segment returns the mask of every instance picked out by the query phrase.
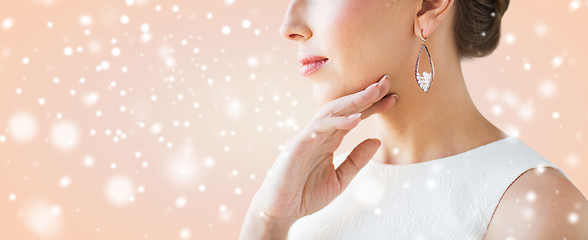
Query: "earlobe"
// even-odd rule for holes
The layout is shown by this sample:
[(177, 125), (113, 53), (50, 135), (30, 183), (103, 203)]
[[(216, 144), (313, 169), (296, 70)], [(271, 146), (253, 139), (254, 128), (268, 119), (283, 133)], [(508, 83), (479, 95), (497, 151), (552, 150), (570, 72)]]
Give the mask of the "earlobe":
[(434, 24), (433, 26), (431, 22), (435, 20), (430, 18), (433, 14), (433, 12), (429, 11), (422, 14), (416, 18), (414, 29), (416, 37), (420, 37), (422, 31), (422, 35), (426, 38), (430, 35), (430, 32), (432, 32), (432, 28), (434, 28)]
[(420, 38), (422, 32), (423, 36), (426, 38), (428, 37), (430, 33), (429, 33), (431, 26), (431, 21), (434, 21), (435, 11), (434, 4), (430, 2), (425, 0), (424, 2), (423, 0), (421, 7), (418, 11), (416, 16), (414, 29), (415, 31), (415, 35)]

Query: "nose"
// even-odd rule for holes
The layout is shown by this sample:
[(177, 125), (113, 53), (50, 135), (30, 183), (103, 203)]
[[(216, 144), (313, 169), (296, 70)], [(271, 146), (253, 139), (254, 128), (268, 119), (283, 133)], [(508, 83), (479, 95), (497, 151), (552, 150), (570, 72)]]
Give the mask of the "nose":
[(306, 23), (304, 17), (307, 13), (306, 14), (305, 0), (292, 0), (289, 6), (285, 17), (279, 30), (281, 35), (290, 40), (299, 41), (297, 40), (307, 39), (312, 36), (312, 32)]

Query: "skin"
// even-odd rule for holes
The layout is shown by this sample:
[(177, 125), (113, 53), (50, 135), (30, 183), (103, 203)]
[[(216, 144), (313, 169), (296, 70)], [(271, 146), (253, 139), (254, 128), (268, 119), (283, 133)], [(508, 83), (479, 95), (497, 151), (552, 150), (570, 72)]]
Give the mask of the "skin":
[[(457, 154), (508, 136), (484, 118), (474, 105), (467, 90), (461, 70), (460, 60), (453, 36), (454, 0), (291, 0), (279, 33), (297, 43), (301, 55), (317, 55), (329, 58), (329, 62), (307, 78), (312, 82), (316, 99), (322, 106), (310, 123), (286, 143), (283, 151), (274, 164), (252, 201), (242, 228), (241, 239), (284, 239), (290, 226), (298, 219), (322, 209), (343, 191), (361, 168), (371, 160), (389, 164), (405, 164), (422, 162)], [(565, 236), (569, 239), (584, 239), (588, 228), (588, 203), (579, 191), (562, 175), (549, 168), (542, 175), (532, 176), (529, 171), (521, 175), (506, 192), (493, 215), (484, 239), (504, 239), (516, 229), (516, 239), (523, 239), (527, 236)], [(335, 170), (333, 164), (333, 153), (339, 146), (344, 136), (360, 122), (372, 115), (376, 116), (377, 138), (367, 139), (354, 148), (347, 159)], [(414, 77), (414, 66), (421, 43), (421, 33), (426, 39), (435, 67), (435, 78), (428, 93), (422, 92)], [(521, 209), (515, 200), (530, 190), (535, 189), (538, 201), (532, 203), (538, 213), (532, 220), (540, 227), (529, 228), (525, 214), (511, 214)], [(580, 220), (572, 224), (566, 220), (570, 212), (575, 210)], [(362, 113), (359, 118), (346, 118), (357, 113)], [(551, 194), (555, 189), (561, 190), (558, 195)], [(398, 154), (392, 154), (394, 148), (399, 149)], [(390, 94), (398, 94), (398, 100)]]
[(489, 225), (484, 239), (490, 240), (499, 239), (588, 239), (588, 206), (587, 201), (580, 191), (558, 170), (548, 167), (543, 171), (536, 169), (529, 170), (521, 175), (507, 190), (500, 202)]
[(391, 96), (384, 97), (389, 90), (390, 84), (388, 80), (382, 79), (376, 84), (371, 85), (363, 91), (345, 96), (329, 102), (323, 106), (307, 126), (300, 130), (297, 135), (286, 142), (283, 150), (270, 169), (259, 189), (254, 196), (251, 203), (241, 230), (240, 239), (285, 239), (290, 227), (297, 219), (315, 212), (326, 206), (344, 190), (357, 173), (373, 156), (380, 144), (379, 139), (367, 139), (354, 148), (343, 163), (335, 170), (333, 163), (334, 152), (339, 146), (344, 136), (362, 120), (376, 113), (380, 113), (390, 109), (396, 102), (396, 98)]
[[(391, 87), (389, 93), (398, 93), (400, 102), (392, 109), (376, 116), (377, 136), (383, 143), (374, 160), (390, 164), (403, 164), (420, 162), (453, 155), (508, 136), (482, 116), (474, 105), (467, 90), (461, 69), (460, 61), (453, 37), (453, 11), (453, 1), (377, 0), (357, 1), (359, 0), (315, 1), (293, 0), (291, 4), (280, 30), (285, 37), (298, 43), (299, 51), (303, 55), (313, 54), (329, 58), (329, 62), (307, 78), (312, 82), (315, 97), (320, 104), (360, 90), (385, 74), (389, 74)], [(424, 93), (417, 84), (414, 76), (414, 65), (421, 46), (421, 29), (425, 38), (436, 69), (433, 83), (428, 93)], [(391, 154), (394, 147), (399, 150), (397, 155)], [(421, 66), (427, 65), (425, 53)]]

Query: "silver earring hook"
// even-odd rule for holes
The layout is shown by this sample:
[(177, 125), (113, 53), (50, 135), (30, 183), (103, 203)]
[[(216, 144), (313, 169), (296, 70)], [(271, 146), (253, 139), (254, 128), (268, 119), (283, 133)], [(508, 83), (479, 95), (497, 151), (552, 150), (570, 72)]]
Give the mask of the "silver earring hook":
[(424, 43), (426, 41), (427, 39), (428, 38), (424, 38), (423, 35), (423, 29), (421, 29), (420, 33), (420, 37)]

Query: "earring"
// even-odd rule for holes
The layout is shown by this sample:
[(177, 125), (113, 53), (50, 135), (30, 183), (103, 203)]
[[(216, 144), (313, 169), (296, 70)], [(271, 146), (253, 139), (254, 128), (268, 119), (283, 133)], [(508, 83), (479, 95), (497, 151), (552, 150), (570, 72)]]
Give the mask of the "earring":
[[(420, 35), (422, 36), (420, 36), (422, 40), (422, 44), (421, 48), (417, 57), (415, 68), (415, 76), (417, 83), (422, 90), (426, 93), (428, 93), (428, 91), (433, 81), (434, 73), (434, 68), (432, 60), (428, 49), (425, 43), (427, 39), (423, 37), (423, 30), (421, 30)], [(427, 56), (429, 60), (430, 69), (430, 73), (429, 73), (425, 70), (421, 76), (420, 72), (418, 70), (419, 66), (419, 62), (423, 48), (424, 48), (427, 54)]]

